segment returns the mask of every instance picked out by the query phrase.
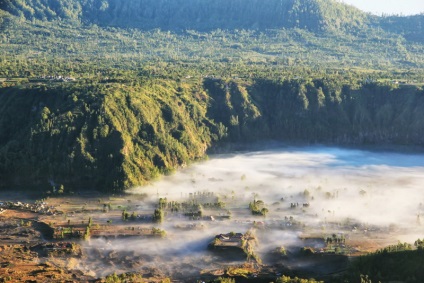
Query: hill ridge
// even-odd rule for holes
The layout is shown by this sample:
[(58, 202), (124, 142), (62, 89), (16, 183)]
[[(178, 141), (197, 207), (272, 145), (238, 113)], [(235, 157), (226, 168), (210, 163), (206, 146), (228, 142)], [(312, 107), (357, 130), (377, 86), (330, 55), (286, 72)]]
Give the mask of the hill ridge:
[[(39, 0), (23, 0), (17, 1), (1, 0), (1, 7), (13, 15), (29, 20), (69, 20), (77, 22), (97, 24), (103, 26), (129, 27), (133, 28), (150, 29), (158, 28), (175, 30), (180, 29), (196, 29), (200, 30), (221, 29), (241, 29), (292, 28), (296, 27), (316, 31), (339, 28), (351, 24), (355, 25), (371, 16), (352, 6), (333, 0), (269, 0), (265, 1), (257, 0), (209, 0), (205, 1), (191, 0), (129, 0), (125, 1), (113, 0), (88, 0), (83, 2), (72, 0), (61, 1)], [(340, 25), (341, 21), (347, 24)], [(331, 19), (336, 15), (337, 19)]]

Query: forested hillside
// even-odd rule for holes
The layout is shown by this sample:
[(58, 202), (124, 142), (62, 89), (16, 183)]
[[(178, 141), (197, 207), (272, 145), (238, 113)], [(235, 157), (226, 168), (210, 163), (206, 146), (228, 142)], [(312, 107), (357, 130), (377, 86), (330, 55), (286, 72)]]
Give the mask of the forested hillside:
[(65, 184), (67, 188), (97, 188), (104, 191), (119, 191), (141, 184), (205, 156), (207, 149), (230, 142), (276, 139), (285, 141), (326, 142), (345, 144), (382, 144), (423, 145), (423, 71), (424, 66), (423, 23), (424, 15), (405, 17), (376, 17), (334, 0), (235, 0), (231, 1), (217, 0), (83, 0), (0, 0), (0, 186), (51, 188), (51, 184)]
[(172, 82), (152, 81), (143, 86), (132, 87), (115, 84), (101, 84), (59, 85), (47, 87), (34, 85), (27, 88), (3, 88), (0, 97), (1, 102), (0, 119), (1, 128), (0, 135), (0, 172), (2, 185), (34, 186), (58, 183), (77, 184), (81, 187), (97, 187), (105, 190), (120, 189), (144, 182), (203, 156), (213, 136), (210, 131), (215, 131), (214, 124), (205, 117), (204, 101), (191, 98), (190, 88), (178, 87)]
[[(112, 0), (94, 1), (1, 0), (0, 25), (0, 44), (3, 52), (0, 58), (0, 77), (42, 75), (66, 68), (80, 74), (80, 66), (94, 68), (88, 62), (96, 61), (97, 69), (104, 67), (109, 68), (134, 69), (147, 62), (161, 61), (178, 63), (182, 62), (205, 66), (205, 74), (217, 73), (216, 69), (231, 68), (238, 65), (241, 70), (253, 65), (288, 67), (301, 66), (321, 68), (357, 68), (387, 70), (392, 69), (424, 69), (424, 50), (423, 39), (424, 15), (405, 17), (378, 17), (367, 14), (351, 6), (332, 0), (317, 0), (299, 1), (289, 0), (245, 1), (197, 0), (150, 1), (144, 0), (116, 1)], [(8, 60), (10, 54), (14, 60)]]
[(403, 35), (406, 40), (415, 41), (422, 43), (424, 43), (424, 15), (424, 14), (406, 17), (393, 16), (385, 17), (381, 18), (379, 23), (382, 28), (387, 31), (392, 32)]
[[(413, 34), (418, 35), (423, 33), (423, 15), (407, 17), (377, 17), (363, 12), (354, 7), (335, 0), (268, 0), (264, 1), (256, 0), (235, 0), (231, 1), (221, 0), (129, 0), (125, 1), (115, 0), (86, 0), (82, 1), (70, 0), (57, 1), (51, 0), (0, 0), (0, 7), (11, 14), (30, 21), (35, 19), (45, 21), (63, 20), (88, 24), (96, 24), (100, 26), (111, 26), (123, 28), (156, 29), (180, 31), (193, 29), (207, 31), (218, 29), (264, 29), (287, 28), (300, 28), (317, 32), (335, 32), (346, 31), (350, 33), (359, 33), (371, 28), (380, 27), (384, 29), (409, 36)], [(418, 39), (417, 35), (413, 38)]]
[[(179, 30), (193, 29), (198, 30), (229, 29), (243, 29), (288, 28), (299, 27), (317, 31), (334, 28), (346, 27), (359, 28), (368, 22), (367, 15), (352, 7), (347, 6), (335, 1), (321, 0), (309, 0), (305, 1), (293, 0), (269, 0), (265, 1), (253, 0), (236, 0), (232, 1), (218, 0), (199, 1), (195, 0), (130, 0), (126, 1), (114, 0), (91, 0), (81, 1), (69, 0), (65, 1), (37, 0), (21, 0), (17, 1), (3, 0), (5, 9), (14, 15), (30, 20), (36, 19), (49, 21), (59, 19), (95, 23), (102, 26), (133, 27), (133, 28), (150, 29), (158, 28), (162, 29)], [(339, 18), (345, 18), (343, 22), (338, 21)]]
[(64, 184), (68, 187), (90, 187), (107, 191), (118, 190), (145, 183), (161, 174), (169, 172), (203, 156), (212, 143), (251, 141), (269, 138), (288, 141), (319, 142), (329, 142), (341, 144), (383, 144), (424, 145), (424, 92), (420, 88), (409, 86), (395, 88), (375, 83), (354, 87), (342, 83), (337, 77), (330, 79), (308, 79), (274, 80), (258, 79), (250, 82), (238, 80), (204, 79), (202, 83), (176, 82), (171, 80), (151, 79), (134, 84), (106, 83), (61, 83), (46, 85), (30, 84), (26, 86), (3, 88), (0, 97), (0, 178), (2, 186), (46, 186), (50, 183)]
[(205, 82), (206, 88), (214, 99), (211, 113), (216, 121), (221, 122), (229, 128), (230, 137), (236, 141), (262, 137), (268, 137), (281, 140), (293, 140), (313, 142), (332, 142), (340, 144), (407, 144), (422, 145), (424, 141), (422, 137), (424, 130), (423, 116), (420, 110), (424, 105), (424, 93), (421, 89), (413, 87), (394, 88), (373, 83), (365, 84), (357, 88), (341, 83), (335, 79), (307, 79), (285, 80), (277, 82), (268, 80), (259, 80), (249, 86), (233, 82)]

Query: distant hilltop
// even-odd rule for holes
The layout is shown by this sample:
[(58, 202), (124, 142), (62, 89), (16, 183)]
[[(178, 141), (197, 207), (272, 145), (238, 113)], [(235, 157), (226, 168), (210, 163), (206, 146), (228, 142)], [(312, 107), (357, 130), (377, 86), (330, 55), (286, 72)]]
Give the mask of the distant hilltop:
[(299, 28), (316, 32), (337, 31), (346, 31), (353, 33), (370, 28), (381, 28), (389, 31), (402, 32), (418, 38), (423, 35), (424, 21), (424, 15), (404, 17), (378, 17), (362, 11), (354, 7), (335, 0), (206, 0), (103, 0), (89, 0), (85, 1), (69, 0), (64, 1), (30, 0), (15, 1), (9, 0), (2, 0), (0, 7), (11, 14), (29, 20), (37, 20), (48, 21), (63, 20), (83, 24), (96, 24), (100, 26), (110, 26), (124, 28), (179, 30), (250, 29)]

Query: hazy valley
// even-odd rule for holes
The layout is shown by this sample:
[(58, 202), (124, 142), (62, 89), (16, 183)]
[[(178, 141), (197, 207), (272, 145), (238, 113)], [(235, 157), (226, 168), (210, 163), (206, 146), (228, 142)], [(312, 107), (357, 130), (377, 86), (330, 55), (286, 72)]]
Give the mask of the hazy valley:
[(423, 216), (421, 185), (423, 180), (424, 108), (424, 16), (374, 16), (338, 1), (326, 0), (163, 1), (71, 0), (0, 0), (0, 189), (1, 217), (0, 277), (3, 282), (39, 281), (46, 282), (76, 281), (105, 282), (318, 282), (312, 278), (328, 282), (422, 282)]

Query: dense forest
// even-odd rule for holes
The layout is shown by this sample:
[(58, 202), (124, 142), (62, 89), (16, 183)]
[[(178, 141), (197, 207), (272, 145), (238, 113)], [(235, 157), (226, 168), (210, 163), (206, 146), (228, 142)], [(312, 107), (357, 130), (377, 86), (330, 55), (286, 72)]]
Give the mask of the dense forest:
[(119, 191), (142, 184), (205, 156), (207, 149), (221, 147), (226, 143), (272, 139), (293, 142), (352, 144), (392, 144), (422, 146), (424, 142), (423, 89), (424, 46), (422, 40), (424, 15), (408, 16), (374, 16), (335, 0), (239, 0), (233, 1), (213, 0), (199, 1), (101, 0), (67, 1), (45, 0), (0, 0), (0, 187), (38, 187), (45, 191), (58, 184), (65, 184), (66, 189), (93, 188), (108, 192)]
[(424, 28), (423, 21), (424, 16), (398, 17), (399, 16), (379, 17), (365, 13), (356, 8), (334, 0), (269, 0), (265, 1), (253, 0), (236, 0), (232, 1), (218, 0), (199, 1), (195, 0), (130, 0), (126, 1), (112, 0), (86, 0), (82, 1), (68, 0), (64, 1), (44, 0), (1, 0), (1, 5), (5, 11), (24, 19), (50, 21), (61, 19), (75, 22), (97, 24), (101, 26), (110, 26), (128, 28), (174, 30), (179, 31), (184, 30), (247, 29), (302, 28), (313, 31), (323, 32), (334, 31), (332, 32), (348, 31), (352, 33), (358, 33), (366, 29), (378, 27), (389, 31), (404, 32), (408, 35), (414, 34), (417, 40), (423, 33)]
[[(200, 30), (227, 29), (244, 29), (287, 28), (300, 27), (318, 31), (345, 26), (353, 29), (365, 26), (369, 21), (368, 16), (358, 10), (335, 1), (311, 0), (304, 1), (294, 0), (270, 0), (266, 1), (252, 0), (238, 0), (234, 1), (216, 0), (199, 1), (195, 0), (131, 0), (127, 1), (111, 0), (91, 0), (81, 1), (69, 0), (65, 1), (37, 0), (23, 0), (17, 1), (3, 0), (5, 9), (16, 16), (31, 20), (35, 19), (48, 20), (63, 19), (88, 23), (93, 23), (104, 26), (129, 27), (148, 29), (184, 30), (189, 29)], [(341, 16), (350, 21), (339, 22), (330, 20), (333, 15)]]
[(332, 0), (322, 0), (296, 1), (292, 0), (244, 1), (220, 1), (216, 0), (200, 1), (143, 1), (139, 0), (125, 1), (74, 1), (21, 0), (17, 1), (0, 0), (0, 42), (2, 49), (0, 56), (0, 77), (33, 76), (65, 71), (83, 76), (112, 68), (133, 70), (154, 62), (188, 63), (194, 65), (184, 71), (196, 69), (204, 75), (214, 75), (227, 69), (236, 74), (252, 65), (270, 68), (304, 67), (322, 69), (400, 70), (421, 70), (424, 66), (424, 55), (423, 39), (424, 15), (404, 17), (390, 16), (378, 17), (363, 12), (351, 6)]
[(0, 98), (1, 111), (0, 120), (0, 174), (3, 186), (15, 186), (46, 185), (50, 183), (65, 184), (69, 187), (89, 187), (109, 191), (123, 189), (138, 185), (202, 157), (210, 146), (228, 141), (235, 142), (274, 139), (288, 141), (318, 142), (344, 144), (381, 144), (424, 145), (424, 91), (419, 87), (408, 85), (396, 87), (377, 83), (345, 84), (337, 77), (317, 79), (256, 79), (252, 80), (207, 78), (200, 81), (179, 81), (154, 78), (128, 83), (105, 82), (29, 83), (3, 88)]

